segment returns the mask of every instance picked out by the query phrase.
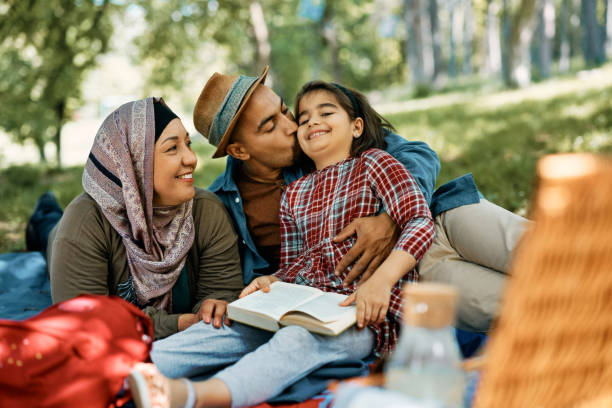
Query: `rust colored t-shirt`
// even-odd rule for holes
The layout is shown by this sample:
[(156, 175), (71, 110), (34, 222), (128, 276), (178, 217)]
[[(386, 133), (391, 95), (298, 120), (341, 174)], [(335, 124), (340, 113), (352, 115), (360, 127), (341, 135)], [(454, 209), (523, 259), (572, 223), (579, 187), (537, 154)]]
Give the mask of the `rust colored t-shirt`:
[(243, 210), (246, 217), (248, 230), (249, 230), (259, 253), (270, 265), (269, 269), (263, 273), (274, 273), (278, 268), (280, 260), (280, 227), (279, 216), (281, 195), (286, 186), (283, 179), (264, 181), (256, 180), (247, 175), (243, 168), (239, 167), (238, 171), (237, 184), (242, 200)]

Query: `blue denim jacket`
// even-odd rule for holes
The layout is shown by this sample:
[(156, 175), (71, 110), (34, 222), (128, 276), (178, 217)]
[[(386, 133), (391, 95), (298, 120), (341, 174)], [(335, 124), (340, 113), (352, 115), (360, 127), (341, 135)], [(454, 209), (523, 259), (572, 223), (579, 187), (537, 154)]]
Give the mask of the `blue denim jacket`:
[[(434, 217), (440, 213), (463, 205), (477, 203), (480, 198), (479, 193), (470, 173), (443, 185), (434, 192), (435, 182), (440, 170), (440, 162), (436, 153), (424, 142), (408, 141), (393, 133), (389, 132), (384, 139), (387, 144), (387, 151), (407, 168), (416, 180), (429, 205)], [(242, 205), (242, 200), (234, 176), (239, 161), (228, 155), (225, 171), (207, 188), (220, 198), (228, 211), (235, 230), (239, 236), (239, 247), (242, 264), (244, 284), (248, 284), (256, 277), (262, 275), (256, 271), (261, 270), (270, 266), (265, 259), (259, 255), (248, 228)], [(299, 178), (303, 175), (303, 171), (295, 166), (283, 170), (283, 177), (287, 185)]]

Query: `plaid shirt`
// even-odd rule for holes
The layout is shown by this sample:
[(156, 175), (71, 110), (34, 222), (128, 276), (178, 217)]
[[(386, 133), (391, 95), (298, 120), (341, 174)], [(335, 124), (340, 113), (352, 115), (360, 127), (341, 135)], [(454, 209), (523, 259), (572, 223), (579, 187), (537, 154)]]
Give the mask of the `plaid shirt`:
[[(334, 276), (334, 268), (355, 242), (355, 236), (341, 243), (335, 243), (331, 240), (354, 219), (378, 214), (383, 209), (402, 229), (402, 233), (393, 250), (404, 250), (420, 260), (433, 241), (435, 228), (428, 205), (412, 175), (392, 156), (380, 149), (369, 149), (359, 157), (346, 159), (336, 164), (302, 177), (289, 186), (282, 198), (280, 212), (281, 236), (281, 254), (280, 269), (274, 274), (281, 280), (315, 287), (328, 292), (334, 292), (349, 295), (357, 289), (356, 281), (345, 289), (341, 284), (348, 270), (341, 276)], [(396, 343), (401, 320), (401, 288), (404, 283), (418, 281), (418, 272), (414, 269), (409, 272), (392, 288), (389, 309), (385, 320), (382, 324), (369, 326), (377, 335), (376, 353), (381, 355), (390, 351)]]

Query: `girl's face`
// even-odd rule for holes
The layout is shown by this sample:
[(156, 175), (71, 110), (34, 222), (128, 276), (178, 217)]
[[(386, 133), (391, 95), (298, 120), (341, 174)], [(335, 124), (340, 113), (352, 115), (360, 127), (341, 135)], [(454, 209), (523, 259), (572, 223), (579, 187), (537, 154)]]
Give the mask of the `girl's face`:
[(348, 114), (342, 107), (333, 93), (326, 90), (315, 90), (304, 95), (299, 102), (297, 111), (298, 133), (298, 141), (303, 152), (314, 161), (317, 169), (322, 169), (350, 157), (351, 148), (353, 139), (361, 136), (363, 129), (363, 121), (360, 117), (352, 121)]
[(197, 164), (197, 157), (190, 147), (191, 143), (189, 136), (179, 119), (175, 117), (166, 127), (161, 134), (154, 147), (153, 175), (154, 189), (154, 195), (153, 202), (155, 206), (172, 206), (181, 204), (193, 198), (195, 193), (193, 185), (193, 172)]

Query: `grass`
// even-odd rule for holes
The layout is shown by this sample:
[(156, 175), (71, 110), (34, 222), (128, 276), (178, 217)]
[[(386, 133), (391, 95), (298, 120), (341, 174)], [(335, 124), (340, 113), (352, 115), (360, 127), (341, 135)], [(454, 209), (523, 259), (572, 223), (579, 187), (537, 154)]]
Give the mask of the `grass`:
[[(591, 82), (589, 86), (574, 79), (563, 78), (546, 82), (523, 91), (507, 91), (483, 94), (470, 92), (436, 95), (403, 105), (399, 103), (386, 116), (397, 127), (399, 134), (409, 139), (426, 141), (439, 154), (442, 165), (438, 185), (471, 171), (482, 193), (490, 200), (518, 213), (525, 214), (529, 199), (533, 191), (535, 166), (538, 158), (546, 154), (560, 152), (612, 152), (612, 81)], [(38, 196), (49, 189), (57, 196), (61, 205), (65, 207), (73, 197), (82, 192), (81, 181), (82, 167), (73, 167), (60, 170), (33, 165), (24, 165), (0, 169), (0, 253), (25, 249), (24, 236), (25, 226)], [(194, 176), (196, 185), (207, 186), (224, 170), (224, 159), (210, 159), (214, 150), (201, 139), (195, 139), (194, 148), (200, 160)], [(603, 76), (612, 76), (612, 67), (607, 67)]]
[[(40, 195), (47, 191), (53, 192), (61, 205), (64, 209), (75, 196), (83, 192), (81, 181), (84, 166), (76, 166), (59, 170), (55, 168), (36, 165), (20, 165), (5, 168), (0, 170), (0, 253), (25, 250), (25, 227), (37, 200)], [(226, 162), (222, 159), (212, 160), (213, 148), (205, 142), (201, 136), (196, 136), (193, 146), (199, 158), (199, 164), (194, 176), (195, 184), (199, 186), (208, 186), (223, 170)]]

